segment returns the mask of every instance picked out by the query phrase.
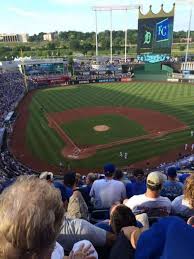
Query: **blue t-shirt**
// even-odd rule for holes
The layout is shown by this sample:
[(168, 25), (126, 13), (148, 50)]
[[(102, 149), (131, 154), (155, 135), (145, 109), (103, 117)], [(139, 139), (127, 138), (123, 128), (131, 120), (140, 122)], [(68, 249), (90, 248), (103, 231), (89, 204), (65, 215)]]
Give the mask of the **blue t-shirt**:
[(167, 180), (163, 185), (163, 188), (161, 192), (161, 196), (167, 197), (171, 197), (174, 198), (178, 196), (182, 195), (183, 191), (183, 184), (177, 181), (171, 181)]
[(133, 181), (135, 182), (129, 183), (126, 185), (126, 190), (127, 198), (129, 198), (135, 195), (137, 195), (144, 194), (146, 191), (146, 183), (145, 181), (137, 182)]
[(190, 259), (194, 258), (194, 247), (193, 243), (194, 237), (194, 228), (186, 224), (186, 222), (180, 218), (176, 217), (166, 217), (153, 224), (150, 229), (142, 233), (138, 241), (135, 255), (135, 259), (185, 259)]
[(73, 190), (71, 188), (64, 186), (64, 184), (58, 181), (57, 181), (53, 183), (56, 189), (57, 188), (59, 189), (61, 193), (62, 199), (63, 202), (67, 200), (69, 201), (69, 199), (72, 195), (73, 194)]

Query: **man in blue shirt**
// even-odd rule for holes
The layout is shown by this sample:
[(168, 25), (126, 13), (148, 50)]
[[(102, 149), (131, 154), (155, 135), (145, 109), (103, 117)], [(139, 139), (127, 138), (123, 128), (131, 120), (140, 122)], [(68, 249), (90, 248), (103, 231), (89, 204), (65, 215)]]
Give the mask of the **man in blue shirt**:
[(64, 176), (63, 184), (62, 181), (55, 181), (54, 184), (55, 188), (58, 188), (60, 190), (63, 202), (65, 201), (69, 201), (69, 200), (73, 193), (73, 189), (72, 189), (76, 181), (76, 174), (72, 172), (67, 172)]
[(126, 186), (126, 190), (127, 198), (129, 198), (135, 195), (144, 194), (146, 191), (146, 182), (144, 174), (144, 171), (141, 169), (136, 169), (136, 171), (135, 169), (133, 173), (134, 179), (135, 180), (131, 183), (128, 183)]
[(61, 193), (62, 200), (63, 202), (68, 201), (69, 201), (69, 199), (73, 193), (72, 189), (68, 187), (67, 187), (60, 181), (56, 181), (53, 183), (55, 188), (59, 189), (59, 190)]
[(86, 185), (79, 188), (79, 190), (81, 193), (87, 205), (91, 207), (91, 204), (90, 199), (91, 201), (90, 195), (89, 195), (94, 181), (97, 180), (97, 175), (94, 173), (89, 173), (86, 178)]
[(174, 167), (169, 167), (167, 172), (168, 180), (163, 184), (163, 188), (161, 192), (161, 196), (167, 197), (171, 200), (173, 200), (178, 196), (182, 195), (183, 191), (183, 184), (177, 181), (177, 175), (176, 168)]

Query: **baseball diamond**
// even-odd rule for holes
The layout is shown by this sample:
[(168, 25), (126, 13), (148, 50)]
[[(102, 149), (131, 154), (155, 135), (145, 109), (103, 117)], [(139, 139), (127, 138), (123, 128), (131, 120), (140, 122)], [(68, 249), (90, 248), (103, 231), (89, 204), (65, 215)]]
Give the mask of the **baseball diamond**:
[[(28, 94), (19, 105), (18, 110), (19, 115), (16, 122), (10, 145), (13, 153), (22, 162), (40, 170), (44, 168), (57, 169), (60, 162), (64, 163), (70, 163), (72, 167), (79, 171), (86, 171), (99, 168), (108, 160), (112, 161), (119, 166), (135, 165), (154, 161), (154, 163), (165, 160), (172, 160), (175, 155), (182, 150), (184, 144), (192, 141), (191, 137), (189, 133), (194, 124), (193, 121), (194, 109), (192, 102), (194, 95), (194, 86), (187, 84), (144, 82), (132, 82), (130, 83), (96, 84), (89, 85), (61, 87), (34, 91)], [(95, 131), (94, 126), (108, 126), (108, 130), (102, 131)], [(119, 152), (128, 152), (128, 159), (123, 159), (119, 156)]]

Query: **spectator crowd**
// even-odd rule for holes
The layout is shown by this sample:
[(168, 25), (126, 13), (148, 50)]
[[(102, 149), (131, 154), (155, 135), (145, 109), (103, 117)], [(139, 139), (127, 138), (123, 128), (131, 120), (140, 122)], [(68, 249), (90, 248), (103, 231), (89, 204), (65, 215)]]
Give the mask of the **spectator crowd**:
[(24, 94), (25, 90), (24, 82), (22, 74), (18, 72), (0, 72), (0, 127), (3, 127), (3, 124), (5, 119), (9, 112), (14, 110), (18, 102), (20, 101)]
[[(101, 174), (90, 173), (86, 176), (82, 176), (73, 172), (67, 172), (62, 179), (56, 179), (52, 172), (44, 172), (37, 175), (28, 175), (20, 176), (2, 190), (0, 197), (0, 258), (60, 259), (64, 258), (75, 259), (92, 259), (99, 258), (110, 259), (151, 258), (192, 259), (194, 255), (193, 239), (194, 235), (194, 174), (190, 173), (185, 176), (184, 183), (179, 180), (179, 175), (175, 167), (169, 167), (167, 172), (157, 171), (147, 173), (141, 169), (136, 169), (129, 173), (119, 170), (112, 164), (105, 164)], [(13, 171), (18, 167), (13, 164)]]
[[(22, 74), (18, 72), (0, 72), (0, 128), (7, 128), (8, 133), (10, 130), (10, 119), (9, 123), (5, 123), (6, 118), (10, 112), (14, 111), (20, 101), (23, 97), (25, 93), (25, 89), (24, 80)], [(14, 158), (6, 148), (0, 154), (0, 191), (6, 186), (10, 184), (13, 180), (16, 177), (23, 174), (29, 174), (34, 173), (33, 171), (16, 160)], [(0, 147), (1, 149), (1, 142)]]

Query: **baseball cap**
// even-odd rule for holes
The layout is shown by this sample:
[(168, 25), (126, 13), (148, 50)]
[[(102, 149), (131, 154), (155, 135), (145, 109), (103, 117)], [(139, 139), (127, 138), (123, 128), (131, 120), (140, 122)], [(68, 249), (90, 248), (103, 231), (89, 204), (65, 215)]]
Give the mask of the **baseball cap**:
[(151, 186), (155, 186), (162, 185), (164, 181), (164, 177), (162, 173), (157, 171), (153, 172), (151, 172), (147, 177), (147, 184)]
[(176, 177), (177, 175), (176, 168), (174, 167), (169, 167), (167, 171), (167, 175), (171, 177)]
[(46, 172), (42, 172), (39, 177), (41, 180), (49, 180), (53, 181), (53, 173), (51, 172), (44, 171)]
[(104, 173), (114, 173), (115, 169), (115, 165), (114, 165), (110, 163), (106, 164), (104, 166)]

